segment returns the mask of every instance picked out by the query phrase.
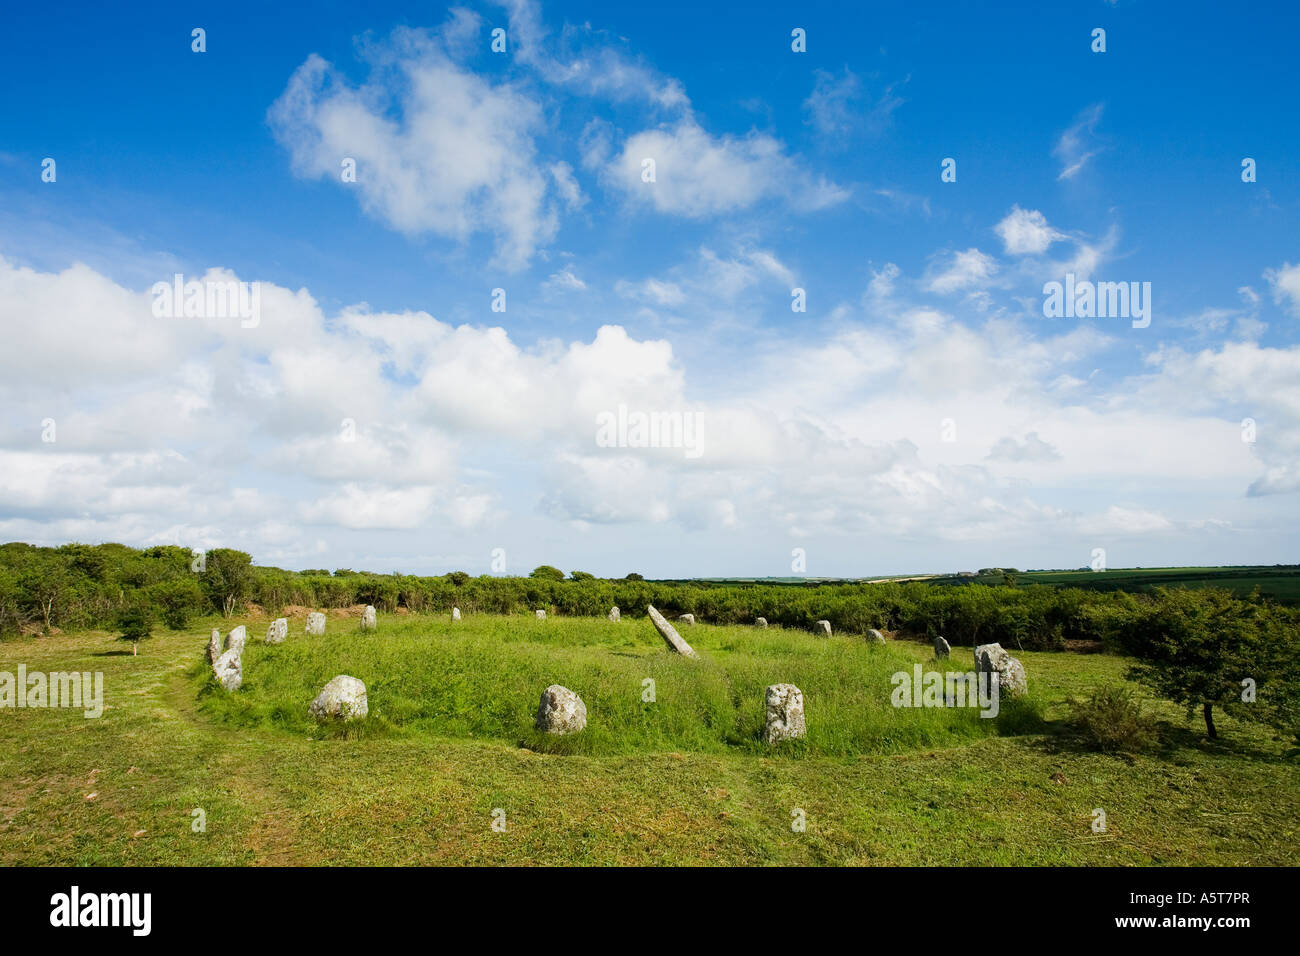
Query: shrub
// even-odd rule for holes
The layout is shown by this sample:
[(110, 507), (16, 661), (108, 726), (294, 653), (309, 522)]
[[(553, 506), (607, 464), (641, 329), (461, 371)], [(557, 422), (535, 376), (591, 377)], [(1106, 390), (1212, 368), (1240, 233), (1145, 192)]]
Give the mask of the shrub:
[(1070, 700), (1071, 722), (1079, 735), (1091, 749), (1107, 753), (1137, 753), (1150, 748), (1156, 740), (1157, 734), (1154, 718), (1146, 712), (1128, 689), (1120, 685), (1108, 685), (1096, 690), (1087, 701)]

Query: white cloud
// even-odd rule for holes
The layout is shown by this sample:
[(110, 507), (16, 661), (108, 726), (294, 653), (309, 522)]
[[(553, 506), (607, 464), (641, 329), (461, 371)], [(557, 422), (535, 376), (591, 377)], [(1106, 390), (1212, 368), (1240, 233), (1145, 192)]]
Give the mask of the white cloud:
[(1054, 241), (1064, 238), (1064, 235), (1051, 227), (1042, 213), (1036, 210), (1025, 210), (1017, 205), (996, 225), (995, 230), (1003, 240), (1005, 253), (1012, 255), (1040, 255), (1046, 251)]
[[(740, 138), (732, 135), (712, 136), (690, 115), (670, 123), (632, 135), (605, 169), (606, 179), (633, 201), (648, 204), (661, 213), (700, 218), (739, 211), (769, 200), (781, 200), (797, 211), (812, 212), (847, 200), (848, 191), (805, 170), (775, 138), (755, 130)], [(642, 176), (643, 160), (654, 159), (655, 182), (644, 182)]]
[[(510, 270), (520, 268), (553, 237), (559, 223), (549, 196), (553, 187), (568, 204), (575, 202), (574, 182), (553, 166), (554, 186), (541, 171), (534, 137), (543, 125), (541, 108), (521, 90), (506, 84), (495, 84), (457, 65), (436, 35), (401, 28), (371, 52), (371, 78), (358, 88), (315, 53), (296, 70), (268, 115), (277, 139), (288, 149), (297, 174), (335, 182), (339, 188), (354, 190), (366, 212), (405, 234), (431, 233), (464, 242), (479, 232), (494, 235), (499, 263)], [(356, 183), (341, 181), (343, 158), (356, 160)]]
[(815, 87), (803, 104), (806, 120), (822, 138), (841, 143), (859, 131), (875, 134), (883, 130), (890, 122), (893, 113), (904, 101), (894, 93), (894, 85), (887, 87), (875, 102), (871, 102), (860, 78), (846, 66), (840, 76), (821, 69), (814, 70)]
[(954, 254), (936, 271), (931, 272), (924, 284), (929, 291), (941, 294), (947, 294), (982, 286), (996, 274), (998, 268), (996, 262), (992, 257), (981, 252), (975, 247)]
[(1093, 104), (1080, 113), (1070, 127), (1063, 132), (1052, 153), (1061, 161), (1062, 168), (1057, 181), (1071, 179), (1078, 175), (1090, 161), (1102, 150), (1096, 143), (1095, 129), (1100, 122), (1104, 106), (1100, 104)]
[(1263, 274), (1271, 286), (1274, 302), (1294, 316), (1300, 317), (1300, 263), (1292, 265), (1288, 262), (1275, 269), (1269, 269)]

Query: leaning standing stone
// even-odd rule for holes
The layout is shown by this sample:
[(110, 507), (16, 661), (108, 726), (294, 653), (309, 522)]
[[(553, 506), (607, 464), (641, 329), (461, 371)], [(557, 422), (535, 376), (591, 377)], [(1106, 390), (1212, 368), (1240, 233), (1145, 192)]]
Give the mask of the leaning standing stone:
[(832, 631), (830, 622), (827, 620), (820, 620), (816, 622), (816, 628), (821, 632), (821, 636), (831, 636)]
[(207, 652), (210, 665), (215, 665), (222, 652), (220, 629), (214, 628), (212, 630), (208, 646)]
[(876, 629), (869, 629), (866, 636), (869, 644), (884, 645), (886, 641), (882, 633)]
[(613, 606), (608, 615), (609, 622), (618, 623), (621, 619), (620, 609), (616, 606)]
[(246, 630), (245, 626), (241, 625), (230, 631), (225, 640), (224, 650), (228, 651), (232, 651), (241, 656), (246, 643)]
[(679, 620), (688, 625), (695, 625), (695, 619), (693, 614), (687, 613), (679, 616)]
[(766, 716), (764, 740), (771, 745), (783, 740), (801, 738), (806, 735), (806, 726), (802, 693), (798, 687), (792, 684), (784, 683), (768, 686), (765, 693)]
[(325, 634), (326, 618), (322, 612), (312, 612), (308, 615), (306, 627), (306, 633), (313, 635), (321, 635)]
[(346, 675), (340, 675), (330, 680), (309, 706), (309, 714), (318, 719), (331, 719), (350, 720), (367, 716), (368, 706), (366, 687), (362, 681)]
[(361, 621), (361, 626), (362, 630), (370, 630), (372, 631), (377, 629), (377, 619), (376, 610), (373, 606), (369, 605), (364, 609)]
[(541, 609), (536, 609), (535, 616), (538, 621), (546, 621), (546, 614), (545, 610)]
[(560, 685), (550, 685), (541, 695), (535, 725), (538, 730), (554, 734), (566, 734), (578, 732), (585, 728), (587, 715), (585, 704), (576, 693)]
[(933, 643), (936, 659), (944, 659), (949, 658), (951, 650), (949, 643), (941, 636), (935, 636)]
[(461, 613), (459, 607), (452, 607), (451, 617), (452, 621), (461, 621)]
[(648, 605), (647, 612), (657, 630), (672, 650), (685, 656), (694, 658), (698, 656), (691, 646), (683, 640), (673, 626), (652, 606)]
[(286, 618), (277, 618), (270, 624), (266, 637), (266, 644), (277, 644), (281, 643), (286, 639), (288, 630), (288, 623)]
[(757, 617), (755, 620), (755, 625), (760, 628), (765, 628), (769, 625), (765, 617)]
[(224, 652), (213, 665), (214, 676), (222, 688), (231, 692), (237, 691), (242, 684), (242, 661), (240, 652), (233, 648)]

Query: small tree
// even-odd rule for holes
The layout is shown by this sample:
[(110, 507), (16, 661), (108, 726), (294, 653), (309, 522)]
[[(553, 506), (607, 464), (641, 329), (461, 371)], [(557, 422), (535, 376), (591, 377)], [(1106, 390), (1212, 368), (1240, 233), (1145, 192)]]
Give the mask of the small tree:
[(117, 618), (117, 624), (120, 631), (120, 639), (132, 641), (132, 652), (133, 656), (137, 654), (138, 642), (151, 636), (152, 623), (151, 616), (147, 608), (141, 605), (127, 608), (120, 612)]
[(253, 577), (251, 566), (251, 556), (247, 553), (233, 549), (219, 548), (207, 552), (205, 569), (201, 576), (202, 585), (215, 605), (225, 617), (230, 617), (240, 602), (246, 599), (252, 587)]
[(536, 568), (530, 573), (530, 577), (535, 579), (544, 580), (560, 581), (564, 580), (564, 573), (557, 568), (551, 566), (543, 565)]
[(632, 572), (626, 575), (625, 580), (630, 581), (643, 581), (644, 579), (643, 575), (636, 572)]
[(1238, 718), (1283, 726), (1294, 720), (1300, 673), (1300, 636), (1287, 610), (1236, 598), (1230, 591), (1215, 588), (1170, 590), (1158, 588), (1153, 601), (1140, 608), (1120, 632), (1124, 648), (1140, 661), (1130, 669), (1129, 676), (1141, 681), (1159, 695), (1187, 708), (1189, 719), (1199, 706), (1209, 739), (1218, 737), (1213, 715), (1216, 707)]
[(595, 576), (592, 574), (587, 572), (574, 570), (570, 572), (569, 578), (574, 581), (587, 581), (594, 580)]

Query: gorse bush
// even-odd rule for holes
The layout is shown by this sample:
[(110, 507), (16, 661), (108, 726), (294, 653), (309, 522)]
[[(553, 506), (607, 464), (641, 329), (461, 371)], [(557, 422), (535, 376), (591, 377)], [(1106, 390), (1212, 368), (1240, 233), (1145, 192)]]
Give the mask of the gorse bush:
[(1081, 739), (1092, 749), (1107, 753), (1137, 753), (1147, 750), (1157, 741), (1157, 729), (1154, 717), (1146, 712), (1128, 689), (1119, 685), (1108, 685), (1098, 689), (1086, 700), (1071, 699), (1069, 703), (1071, 724)]

